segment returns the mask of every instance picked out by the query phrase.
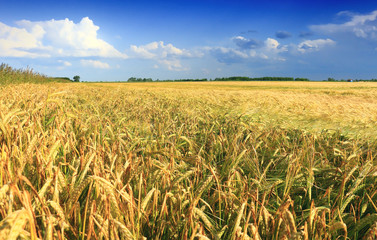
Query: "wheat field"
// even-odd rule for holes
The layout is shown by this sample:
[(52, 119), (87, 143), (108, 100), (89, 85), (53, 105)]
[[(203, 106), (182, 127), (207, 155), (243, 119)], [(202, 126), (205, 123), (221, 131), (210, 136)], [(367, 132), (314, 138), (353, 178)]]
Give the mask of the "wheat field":
[(226, 82), (170, 83), (63, 83), (2, 85), (0, 91), (0, 239), (376, 239), (377, 235), (377, 141), (377, 83), (275, 82)]

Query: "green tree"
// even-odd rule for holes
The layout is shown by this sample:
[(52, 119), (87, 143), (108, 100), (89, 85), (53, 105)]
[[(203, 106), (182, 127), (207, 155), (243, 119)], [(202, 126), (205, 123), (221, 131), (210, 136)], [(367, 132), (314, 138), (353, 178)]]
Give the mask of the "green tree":
[(80, 76), (77, 75), (73, 77), (74, 82), (80, 82)]

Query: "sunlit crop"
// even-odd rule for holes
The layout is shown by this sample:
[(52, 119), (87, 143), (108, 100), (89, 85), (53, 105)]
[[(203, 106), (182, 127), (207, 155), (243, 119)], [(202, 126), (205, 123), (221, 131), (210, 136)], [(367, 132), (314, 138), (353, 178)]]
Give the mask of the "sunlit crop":
[(377, 235), (377, 178), (376, 157), (377, 84), (369, 83), (226, 82), (170, 83), (77, 83), (21, 84), (0, 86), (0, 239), (375, 239)]

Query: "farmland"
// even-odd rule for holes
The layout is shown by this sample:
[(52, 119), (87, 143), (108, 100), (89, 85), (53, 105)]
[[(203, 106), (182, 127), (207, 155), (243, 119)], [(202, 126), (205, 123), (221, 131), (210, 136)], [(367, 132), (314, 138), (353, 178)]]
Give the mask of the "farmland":
[(377, 83), (269, 82), (157, 82), (142, 83), (50, 83), (42, 84), (26, 83), (0, 86), (0, 239), (147, 239), (374, 239), (377, 235), (377, 170), (376, 166), (377, 144)]

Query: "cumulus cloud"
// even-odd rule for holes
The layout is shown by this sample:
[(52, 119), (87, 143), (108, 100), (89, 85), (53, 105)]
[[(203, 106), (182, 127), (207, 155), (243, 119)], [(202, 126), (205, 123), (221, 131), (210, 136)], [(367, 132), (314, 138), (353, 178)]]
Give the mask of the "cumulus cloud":
[(46, 50), (49, 48), (44, 47), (41, 41), (41, 39), (44, 33), (42, 28), (34, 27), (30, 33), (25, 29), (21, 28), (11, 27), (0, 22), (0, 56), (5, 57), (28, 57), (35, 58), (39, 56), (44, 57), (49, 57), (49, 54), (41, 54), (37, 52), (40, 51)]
[(157, 58), (162, 59), (160, 58), (179, 57), (191, 57), (192, 55), (188, 50), (182, 49), (175, 47), (171, 44), (164, 44), (163, 40), (158, 42), (152, 42), (148, 44), (139, 46), (133, 45), (130, 46), (131, 56), (138, 58), (143, 58), (150, 59)]
[(317, 39), (315, 40), (307, 40), (302, 42), (298, 45), (297, 50), (302, 53), (312, 52), (314, 51), (318, 51), (322, 48), (328, 46), (335, 45), (335, 41), (334, 41), (330, 39)]
[(166, 66), (168, 70), (175, 71), (185, 71), (189, 69), (181, 65), (180, 59), (185, 58), (197, 57), (198, 55), (191, 52), (187, 50), (178, 48), (169, 43), (167, 45), (162, 41), (157, 41), (144, 45), (137, 46), (135, 45), (131, 45), (129, 52), (130, 57), (136, 58), (156, 60), (160, 64)]
[(291, 33), (290, 33), (286, 31), (279, 31), (275, 33), (275, 36), (280, 39), (284, 39), (288, 38), (292, 36)]
[(271, 38), (267, 38), (265, 41), (265, 45), (264, 49), (268, 52), (279, 53), (288, 51), (287, 47), (286, 45), (282, 45), (275, 39)]
[(207, 48), (207, 49), (219, 62), (229, 64), (240, 62), (249, 57), (250, 56), (246, 53), (235, 49), (222, 47), (213, 47), (211, 48)]
[(154, 49), (154, 43), (152, 43), (142, 46), (131, 45), (130, 49), (133, 54), (131, 54), (135, 57), (137, 57), (147, 59), (151, 59), (156, 57), (157, 55), (151, 52), (151, 51), (149, 50)]
[(67, 18), (63, 20), (38, 21), (34, 22), (26, 20), (18, 21), (14, 28), (0, 22), (0, 56), (9, 57), (88, 57), (92, 56), (99, 57), (122, 58), (127, 58), (127, 55), (118, 51), (111, 45), (97, 36), (97, 32), (100, 28), (95, 25), (91, 19), (85, 16), (79, 23), (75, 23)]
[(67, 67), (72, 66), (72, 63), (68, 62), (69, 61), (58, 60), (58, 62), (63, 64), (63, 66)]
[(96, 60), (81, 60), (80, 62), (82, 66), (89, 67), (97, 68), (102, 69), (109, 69), (110, 67), (108, 63), (103, 62)]
[[(244, 62), (250, 60), (260, 60), (285, 61), (286, 59), (279, 54), (289, 51), (287, 45), (281, 45), (277, 40), (272, 38), (268, 38), (264, 41), (246, 39), (246, 38), (239, 36), (231, 38), (233, 42), (238, 48), (226, 47), (207, 47), (203, 49), (208, 52), (217, 59), (218, 62), (229, 64)], [(257, 47), (253, 42), (258, 42)]]
[(367, 14), (352, 14), (349, 12), (346, 14), (350, 16), (350, 20), (345, 22), (341, 24), (337, 24), (329, 23), (331, 24), (314, 25), (310, 26), (310, 30), (321, 33), (330, 34), (342, 32), (350, 32), (358, 37), (365, 38), (373, 38), (373, 39), (377, 38), (377, 10)]
[(190, 69), (187, 67), (183, 67), (180, 61), (176, 59), (162, 59), (158, 61), (160, 64), (164, 65), (169, 69), (167, 70), (174, 71), (186, 71)]
[(232, 38), (233, 42), (241, 49), (253, 49), (257, 48), (261, 46), (261, 42), (257, 40), (253, 39), (246, 39), (245, 37), (239, 36), (235, 36), (237, 37)]

